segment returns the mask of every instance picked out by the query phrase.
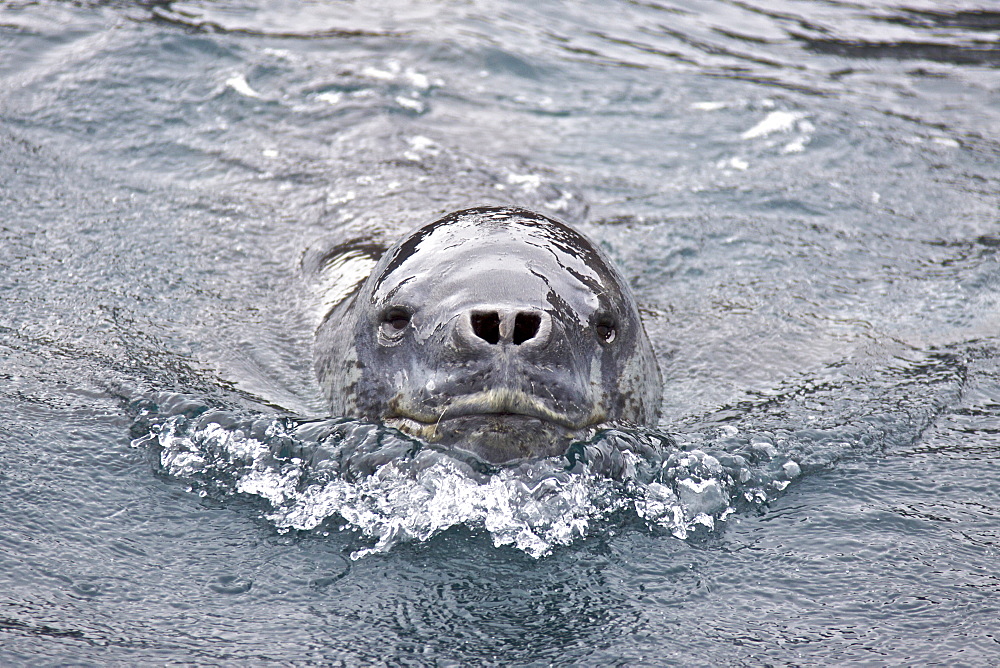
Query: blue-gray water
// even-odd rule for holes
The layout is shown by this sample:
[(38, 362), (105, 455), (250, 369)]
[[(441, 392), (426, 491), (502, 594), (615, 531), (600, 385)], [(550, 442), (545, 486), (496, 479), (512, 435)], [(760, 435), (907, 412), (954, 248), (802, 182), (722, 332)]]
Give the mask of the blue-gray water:
[[(224, 3), (0, 2), (0, 664), (102, 664), (655, 665), (996, 664), (1000, 659), (1000, 15), (986, 0), (580, 2), (232, 2)], [(340, 277), (315, 274), (316, 259), (337, 242), (364, 236), (385, 240), (446, 210), (494, 201), (520, 204), (568, 219), (603, 244), (632, 281), (665, 377), (662, 421), (652, 433), (602, 436), (660, 445), (657, 457), (634, 455), (608, 476), (545, 462), (513, 471), (477, 471), (372, 425), (327, 417), (311, 368), (311, 334), (337, 287), (365, 268), (345, 257)]]

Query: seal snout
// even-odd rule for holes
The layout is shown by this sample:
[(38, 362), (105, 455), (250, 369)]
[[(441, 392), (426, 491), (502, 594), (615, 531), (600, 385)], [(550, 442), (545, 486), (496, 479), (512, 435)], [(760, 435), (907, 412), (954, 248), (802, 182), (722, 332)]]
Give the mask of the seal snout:
[(464, 347), (472, 349), (481, 349), (485, 347), (511, 345), (518, 346), (543, 347), (548, 343), (552, 333), (552, 318), (546, 311), (530, 308), (506, 308), (480, 307), (466, 312), (458, 319), (457, 328), (458, 341)]

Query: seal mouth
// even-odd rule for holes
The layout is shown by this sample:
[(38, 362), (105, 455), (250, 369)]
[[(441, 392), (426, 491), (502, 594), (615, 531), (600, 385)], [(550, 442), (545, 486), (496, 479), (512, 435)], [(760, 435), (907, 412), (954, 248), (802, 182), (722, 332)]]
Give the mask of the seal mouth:
[(390, 412), (384, 421), (388, 425), (430, 440), (437, 440), (439, 423), (457, 418), (482, 416), (500, 418), (507, 416), (514, 418), (530, 418), (560, 426), (573, 431), (580, 431), (606, 420), (606, 415), (603, 410), (596, 408), (583, 417), (576, 419), (545, 406), (539, 399), (519, 390), (504, 388), (498, 388), (463, 396), (453, 400), (438, 410), (424, 410), (405, 404), (401, 396), (397, 395), (390, 403)]

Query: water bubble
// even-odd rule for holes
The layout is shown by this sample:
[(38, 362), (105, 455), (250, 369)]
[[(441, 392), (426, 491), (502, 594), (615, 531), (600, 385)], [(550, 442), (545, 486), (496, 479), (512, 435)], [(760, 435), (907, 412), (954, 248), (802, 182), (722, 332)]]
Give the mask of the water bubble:
[(193, 415), (188, 403), (173, 401), (182, 413), (137, 416), (133, 430), (146, 429), (132, 444), (150, 450), (161, 473), (185, 481), (196, 494), (219, 499), (239, 494), (266, 502), (264, 516), (278, 532), (313, 531), (325, 536), (334, 529), (354, 533), (365, 545), (352, 553), (354, 559), (385, 551), (402, 542), (424, 542), (456, 526), (487, 532), (495, 546), (510, 546), (536, 558), (591, 535), (615, 531), (615, 523), (628, 516), (651, 529), (663, 529), (682, 539), (694, 531), (713, 530), (735, 512), (734, 504), (764, 504), (802, 472), (794, 461), (780, 458), (777, 447), (758, 436), (752, 444), (728, 428), (721, 439), (679, 448), (670, 436), (650, 430), (606, 429), (572, 446), (566, 455), (499, 467), (453, 451), (444, 451), (380, 425), (346, 419), (306, 421), (204, 409)]

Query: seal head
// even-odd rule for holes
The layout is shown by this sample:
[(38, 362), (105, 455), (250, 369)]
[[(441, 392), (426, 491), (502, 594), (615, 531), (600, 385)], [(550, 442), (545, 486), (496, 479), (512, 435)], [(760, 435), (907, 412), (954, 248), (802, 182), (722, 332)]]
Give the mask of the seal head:
[(563, 454), (569, 444), (605, 424), (617, 422), (648, 424), (656, 421), (660, 399), (660, 374), (631, 293), (605, 254), (579, 232), (557, 220), (524, 209), (487, 207), (457, 211), (418, 229), (388, 250), (355, 295), (332, 309), (317, 336), (316, 368), (333, 412), (377, 420), (427, 441), (471, 452), (492, 463)]

